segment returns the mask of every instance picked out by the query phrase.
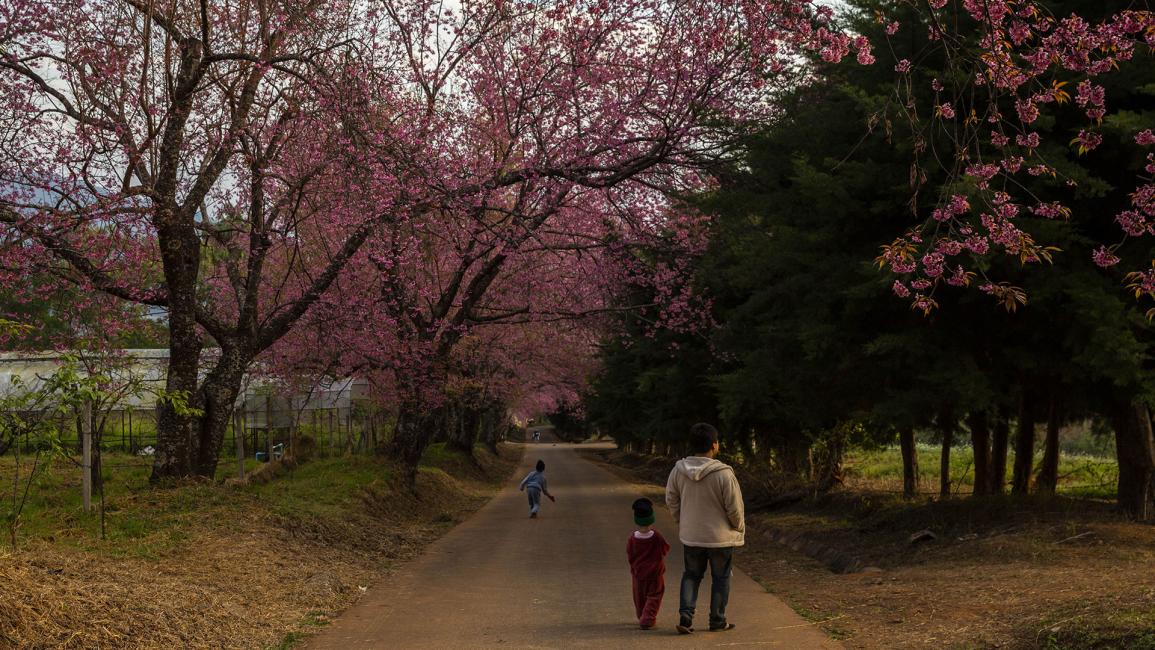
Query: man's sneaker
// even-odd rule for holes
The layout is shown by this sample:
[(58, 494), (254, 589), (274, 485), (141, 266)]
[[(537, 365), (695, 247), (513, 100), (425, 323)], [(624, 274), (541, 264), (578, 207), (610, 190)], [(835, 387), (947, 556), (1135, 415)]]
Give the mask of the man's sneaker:
[(693, 632), (692, 621), (690, 618), (681, 617), (678, 624), (676, 625), (676, 629), (679, 634), (689, 634)]
[(530, 514), (530, 518), (537, 518), (538, 514), (537, 512), (531, 512)]
[(727, 631), (731, 630), (735, 628), (735, 624), (731, 623), (727, 623), (720, 626), (710, 626), (709, 631), (713, 632), (718, 631)]
[(641, 622), (639, 625), (642, 630), (646, 630), (653, 629), (655, 625), (653, 622)]

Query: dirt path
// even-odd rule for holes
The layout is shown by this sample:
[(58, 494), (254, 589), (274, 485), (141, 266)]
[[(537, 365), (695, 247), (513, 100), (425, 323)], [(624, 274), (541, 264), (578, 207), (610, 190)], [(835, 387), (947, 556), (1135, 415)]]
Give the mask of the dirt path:
[[(667, 562), (667, 590), (656, 630), (641, 631), (634, 619), (625, 544), (632, 527), (630, 504), (638, 495), (637, 488), (576, 455), (571, 444), (530, 444), (515, 479), (478, 513), (436, 542), (418, 559), (369, 590), (363, 599), (308, 644), (312, 650), (347, 648), (563, 648), (586, 647), (609, 648), (759, 646), (799, 649), (840, 647), (741, 572), (734, 571), (728, 617), (738, 628), (726, 633), (699, 632), (681, 637), (675, 633), (681, 561), (675, 526), (665, 508), (659, 508), (658, 525), (673, 547)], [(558, 498), (557, 504), (544, 501), (541, 518), (529, 520), (524, 496), (516, 484), (538, 458), (544, 459), (551, 490)], [(708, 606), (708, 577), (700, 592), (696, 624), (704, 629)]]

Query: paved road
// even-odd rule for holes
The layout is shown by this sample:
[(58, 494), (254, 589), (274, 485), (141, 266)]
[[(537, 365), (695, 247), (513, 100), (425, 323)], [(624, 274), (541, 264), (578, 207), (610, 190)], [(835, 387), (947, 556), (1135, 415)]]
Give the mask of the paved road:
[[(658, 526), (673, 547), (667, 561), (667, 590), (656, 629), (641, 631), (634, 618), (625, 543), (633, 529), (631, 503), (638, 496), (636, 489), (600, 467), (579, 457), (570, 444), (530, 444), (515, 479), (487, 505), (434, 544), (419, 558), (370, 589), (362, 599), (308, 645), (314, 650), (361, 648), (698, 648), (728, 646), (759, 646), (798, 649), (839, 647), (739, 570), (734, 572), (728, 618), (738, 626), (734, 631), (680, 636), (675, 632), (682, 553), (671, 517), (664, 507), (658, 509)], [(539, 519), (529, 519), (525, 498), (516, 485), (540, 457), (547, 464), (546, 475), (558, 503), (544, 501)], [(709, 589), (707, 576), (701, 588), (696, 625), (705, 629)]]

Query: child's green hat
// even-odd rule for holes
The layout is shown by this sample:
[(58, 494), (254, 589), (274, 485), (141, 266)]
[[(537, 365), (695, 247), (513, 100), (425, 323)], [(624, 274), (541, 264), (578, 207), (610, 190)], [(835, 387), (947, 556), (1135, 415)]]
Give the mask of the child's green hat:
[(653, 504), (648, 498), (640, 498), (635, 501), (632, 506), (634, 513), (634, 520), (637, 525), (642, 526), (651, 525), (655, 523), (655, 516), (653, 508)]

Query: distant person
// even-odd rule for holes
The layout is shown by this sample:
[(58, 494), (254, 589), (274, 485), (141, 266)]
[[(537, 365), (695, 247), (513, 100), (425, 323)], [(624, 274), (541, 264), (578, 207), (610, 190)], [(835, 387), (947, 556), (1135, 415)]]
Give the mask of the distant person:
[(535, 430), (532, 435), (532, 439), (536, 442), (540, 441), (541, 434), (540, 431)]
[(636, 614), (641, 629), (650, 629), (654, 627), (664, 594), (665, 588), (664, 578), (665, 568), (664, 558), (671, 548), (661, 534), (654, 528), (655, 518), (652, 502), (644, 497), (633, 502), (634, 521), (638, 528), (630, 537), (627, 544), (627, 554), (632, 577), (632, 591)]
[(679, 536), (684, 548), (684, 568), (680, 591), (679, 621), (675, 629), (681, 634), (693, 633), (693, 620), (699, 587), (709, 563), (711, 580), (709, 631), (723, 631), (733, 629), (735, 624), (727, 622), (726, 615), (734, 548), (744, 544), (745, 520), (742, 494), (732, 468), (714, 458), (719, 450), (718, 431), (710, 424), (698, 423), (691, 427), (689, 438), (690, 450), (695, 454), (677, 462), (669, 476), (666, 489), (666, 503), (679, 527)]
[(556, 502), (555, 497), (548, 492), (546, 479), (544, 475), (545, 466), (544, 461), (539, 459), (536, 464), (536, 469), (528, 474), (522, 481), (518, 489), (527, 493), (530, 510), (530, 518), (537, 518), (540, 507), (540, 498), (543, 493), (553, 502)]

